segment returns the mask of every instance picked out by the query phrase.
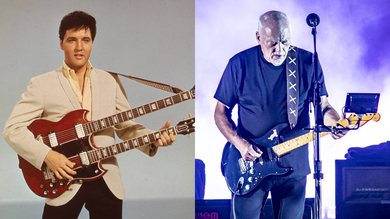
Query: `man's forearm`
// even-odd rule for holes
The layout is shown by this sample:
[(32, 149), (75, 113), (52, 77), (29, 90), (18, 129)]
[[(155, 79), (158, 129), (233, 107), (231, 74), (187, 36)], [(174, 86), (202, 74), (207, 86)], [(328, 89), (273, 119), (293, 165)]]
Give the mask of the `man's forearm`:
[(217, 104), (214, 115), (215, 124), (228, 141), (233, 144), (237, 147), (246, 147), (250, 144), (244, 139), (239, 136), (236, 130), (236, 127), (234, 123), (229, 116), (230, 116), (230, 112), (228, 112), (229, 109), (221, 103), (217, 103)]

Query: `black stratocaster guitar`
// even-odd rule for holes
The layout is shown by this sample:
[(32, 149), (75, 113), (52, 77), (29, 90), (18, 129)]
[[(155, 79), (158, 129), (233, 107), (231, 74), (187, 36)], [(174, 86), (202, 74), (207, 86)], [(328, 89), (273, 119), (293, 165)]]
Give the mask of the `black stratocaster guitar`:
[[(263, 137), (261, 142), (264, 143), (261, 148), (271, 148), (274, 155), (270, 160), (264, 152), (262, 156), (254, 161), (246, 161), (242, 158), (240, 153), (235, 146), (228, 142), (224, 148), (221, 164), (221, 168), (229, 189), (232, 193), (236, 193), (238, 195), (244, 195), (250, 193), (263, 180), (268, 176), (285, 175), (291, 172), (293, 168), (280, 166), (277, 158), (283, 155), (314, 140), (314, 136), (313, 132), (307, 132), (304, 134), (283, 142), (279, 142), (280, 137), (278, 133), (289, 126), (286, 124), (279, 124), (272, 129), (265, 135)], [(371, 120), (378, 121), (381, 115), (377, 114), (364, 114), (362, 117), (354, 114), (347, 119), (343, 119), (337, 122), (334, 126), (341, 126), (345, 128), (358, 125), (362, 126)], [(321, 137), (328, 135), (330, 132), (320, 132)]]
[(56, 151), (65, 155), (68, 159), (76, 164), (73, 169), (77, 172), (72, 181), (64, 180), (60, 180), (55, 177), (53, 172), (45, 165), (41, 170), (37, 169), (24, 159), (19, 159), (19, 165), (22, 170), (25, 179), (30, 189), (39, 196), (47, 198), (54, 198), (64, 193), (72, 183), (82, 180), (89, 181), (95, 180), (103, 176), (107, 171), (102, 166), (102, 160), (112, 157), (120, 153), (136, 148), (153, 143), (158, 139), (163, 132), (185, 135), (195, 131), (195, 117), (181, 121), (175, 126), (142, 136), (137, 137), (117, 144), (105, 147), (97, 147), (91, 142), (91, 138), (86, 138), (77, 140), (52, 148)]

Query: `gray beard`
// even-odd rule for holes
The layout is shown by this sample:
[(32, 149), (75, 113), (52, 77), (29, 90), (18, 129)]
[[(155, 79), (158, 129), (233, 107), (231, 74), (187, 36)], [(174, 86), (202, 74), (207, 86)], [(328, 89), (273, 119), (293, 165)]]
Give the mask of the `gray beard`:
[(287, 57), (286, 55), (285, 57), (277, 60), (274, 60), (271, 62), (270, 63), (275, 66), (279, 66), (283, 64), (283, 63)]

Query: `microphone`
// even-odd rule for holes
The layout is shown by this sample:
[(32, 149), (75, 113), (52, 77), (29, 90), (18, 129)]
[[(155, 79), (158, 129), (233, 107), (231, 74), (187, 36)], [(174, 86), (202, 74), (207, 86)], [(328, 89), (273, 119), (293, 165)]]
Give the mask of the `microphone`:
[(312, 13), (308, 15), (306, 19), (306, 23), (311, 27), (315, 27), (319, 25), (320, 21), (320, 19), (318, 15), (314, 13)]

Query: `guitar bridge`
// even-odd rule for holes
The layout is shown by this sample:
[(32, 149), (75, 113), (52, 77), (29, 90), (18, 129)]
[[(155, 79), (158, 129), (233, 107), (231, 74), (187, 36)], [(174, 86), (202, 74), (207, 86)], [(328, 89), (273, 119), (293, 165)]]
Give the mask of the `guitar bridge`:
[(42, 173), (43, 171), (44, 178), (45, 180), (49, 180), (49, 179), (53, 181), (55, 181), (54, 173), (46, 166), (44, 167)]

